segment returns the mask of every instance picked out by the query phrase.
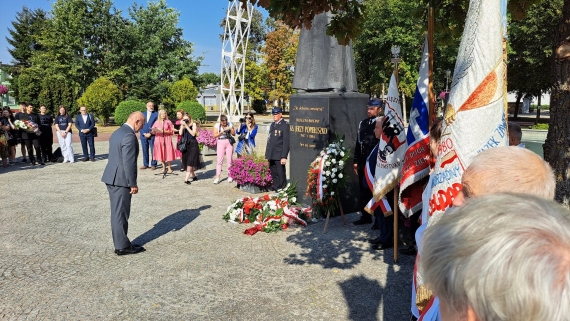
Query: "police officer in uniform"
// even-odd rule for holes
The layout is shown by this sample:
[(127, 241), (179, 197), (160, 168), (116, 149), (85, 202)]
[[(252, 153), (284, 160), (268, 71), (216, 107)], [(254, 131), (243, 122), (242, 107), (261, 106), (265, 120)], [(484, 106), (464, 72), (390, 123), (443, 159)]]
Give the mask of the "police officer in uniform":
[(272, 113), (274, 122), (270, 126), (268, 136), (268, 141), (266, 149), (265, 156), (269, 163), (270, 172), (273, 179), (273, 190), (277, 190), (285, 187), (287, 182), (286, 177), (286, 164), (289, 151), (289, 137), (290, 129), (289, 125), (282, 117), (282, 109), (277, 107), (272, 109)]
[(382, 103), (380, 99), (374, 98), (368, 101), (367, 114), (368, 117), (360, 122), (358, 131), (357, 140), (354, 152), (354, 171), (358, 174), (360, 185), (359, 208), (362, 214), (361, 218), (352, 224), (359, 225), (372, 223), (372, 216), (366, 213), (364, 209), (366, 205), (371, 199), (373, 195), (369, 188), (365, 182), (365, 167), (367, 158), (370, 154), (373, 148), (378, 144), (379, 140), (375, 137), (374, 130), (376, 123), (376, 119), (380, 114), (382, 110)]

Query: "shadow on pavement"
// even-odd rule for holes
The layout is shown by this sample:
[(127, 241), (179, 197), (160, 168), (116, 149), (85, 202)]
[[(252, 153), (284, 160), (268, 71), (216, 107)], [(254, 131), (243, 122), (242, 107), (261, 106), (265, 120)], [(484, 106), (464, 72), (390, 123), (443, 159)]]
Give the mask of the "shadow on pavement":
[[(349, 308), (348, 318), (351, 320), (368, 321), (368, 320), (373, 321), (378, 320), (377, 316), (384, 289), (378, 281), (373, 279), (369, 279), (362, 275), (359, 275), (338, 283), (343, 293), (345, 299)], [(382, 320), (391, 320), (385, 318)]]
[(313, 230), (306, 230), (287, 237), (287, 241), (295, 244), (303, 248), (302, 254), (292, 254), (285, 258), (284, 262), (288, 264), (300, 265), (307, 264), (316, 264), (328, 269), (336, 268), (337, 269), (352, 269), (355, 265), (359, 264), (365, 251), (358, 243), (363, 242), (367, 242), (368, 238), (363, 237), (361, 233), (356, 231), (347, 231), (340, 234), (330, 231), (326, 234), (323, 233), (321, 224), (314, 226)]
[(212, 206), (206, 205), (196, 209), (190, 209), (179, 211), (168, 216), (164, 218), (154, 225), (154, 227), (146, 232), (140, 235), (131, 242), (134, 244), (143, 245), (156, 239), (172, 231), (176, 231), (180, 230), (190, 223), (199, 216), (201, 211), (209, 209)]

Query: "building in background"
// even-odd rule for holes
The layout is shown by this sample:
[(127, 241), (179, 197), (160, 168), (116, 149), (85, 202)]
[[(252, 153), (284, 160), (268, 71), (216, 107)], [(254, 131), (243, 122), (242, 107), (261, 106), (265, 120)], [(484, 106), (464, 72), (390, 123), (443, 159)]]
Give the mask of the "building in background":
[(202, 104), (207, 112), (216, 111), (220, 112), (221, 100), (220, 85), (209, 84), (205, 88), (199, 88), (199, 94), (196, 100), (201, 104)]
[[(11, 75), (6, 72), (7, 67), (9, 67), (9, 65), (5, 65), (0, 62), (0, 84), (9, 88), (10, 90), (10, 85), (11, 85), (10, 80), (12, 79)], [(7, 95), (2, 95), (1, 100), (1, 106), (8, 106), (13, 110), (17, 110), (18, 108), (15, 98), (12, 95), (11, 96), (12, 92), (11, 89)]]

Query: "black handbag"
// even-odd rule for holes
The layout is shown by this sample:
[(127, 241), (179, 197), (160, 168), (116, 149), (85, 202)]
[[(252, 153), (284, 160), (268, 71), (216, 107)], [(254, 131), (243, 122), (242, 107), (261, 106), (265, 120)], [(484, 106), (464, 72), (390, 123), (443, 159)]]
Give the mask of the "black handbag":
[(98, 137), (98, 132), (97, 127), (95, 127), (90, 131), (92, 132), (92, 136), (94, 137)]
[(187, 149), (187, 144), (186, 140), (182, 139), (177, 144), (177, 149), (182, 153), (184, 153)]
[(245, 140), (246, 136), (246, 133), (243, 133), (238, 136), (238, 140), (241, 141)]
[(231, 145), (234, 145), (236, 142), (235, 138), (230, 134), (228, 134), (227, 137), (228, 137), (228, 141), (229, 141)]

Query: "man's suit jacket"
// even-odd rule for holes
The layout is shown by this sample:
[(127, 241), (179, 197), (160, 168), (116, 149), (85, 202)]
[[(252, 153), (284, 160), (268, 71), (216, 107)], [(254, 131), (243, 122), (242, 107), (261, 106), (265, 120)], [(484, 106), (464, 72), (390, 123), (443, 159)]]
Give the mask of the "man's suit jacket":
[(139, 151), (139, 147), (137, 138), (133, 129), (125, 124), (115, 131), (111, 136), (109, 142), (109, 150), (108, 163), (103, 173), (102, 180), (105, 184), (124, 187), (132, 187), (137, 185), (137, 162)]
[[(86, 122), (83, 121), (83, 117), (81, 113), (76, 116), (75, 125), (76, 127), (79, 131), (79, 135), (82, 136), (92, 136), (93, 134), (93, 129), (95, 126), (95, 122), (94, 118), (91, 114), (87, 114), (87, 118)], [(85, 129), (89, 129), (89, 133), (83, 133), (80, 131)]]
[(150, 133), (152, 127), (156, 121), (158, 116), (158, 112), (154, 111), (151, 113), (150, 118), (147, 122), (147, 119), (148, 111), (144, 111), (143, 113), (145, 121), (145, 122), (142, 129), (140, 130), (140, 134), (142, 135), (148, 133)]
[(279, 123), (272, 122), (270, 126), (268, 136), (268, 141), (265, 154), (266, 159), (271, 160), (279, 160), (283, 158), (287, 158), (289, 151), (289, 138), (290, 128), (288, 123), (282, 118)]

